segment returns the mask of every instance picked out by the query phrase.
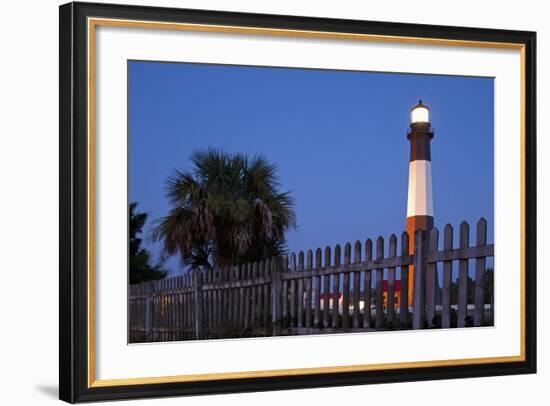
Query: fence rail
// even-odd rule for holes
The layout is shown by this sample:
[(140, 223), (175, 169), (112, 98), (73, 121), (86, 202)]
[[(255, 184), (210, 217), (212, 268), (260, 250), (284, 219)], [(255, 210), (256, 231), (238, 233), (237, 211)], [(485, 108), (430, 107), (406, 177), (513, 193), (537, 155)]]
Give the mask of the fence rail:
[[(438, 249), (439, 232), (436, 227), (429, 232), (417, 231), (414, 237), (414, 254), (409, 254), (409, 236), (405, 231), (401, 236), (399, 255), (397, 236), (391, 235), (386, 256), (383, 237), (374, 241), (347, 243), (342, 247), (319, 249), (232, 267), (195, 273), (129, 286), (129, 340), (134, 342), (325, 333), (398, 329), (444, 328), (489, 325), (493, 323), (493, 294), (486, 295), (487, 258), (494, 256), (494, 245), (487, 243), (487, 222), (482, 217), (477, 224), (475, 245), (471, 246), (469, 240), (469, 223), (461, 222), (458, 247), (454, 247), (452, 225), (446, 225), (443, 235), (443, 250)], [(412, 307), (408, 297), (410, 283), (413, 285)], [(475, 266), (470, 273), (470, 262), (475, 262)], [(453, 283), (453, 274), (458, 275)]]

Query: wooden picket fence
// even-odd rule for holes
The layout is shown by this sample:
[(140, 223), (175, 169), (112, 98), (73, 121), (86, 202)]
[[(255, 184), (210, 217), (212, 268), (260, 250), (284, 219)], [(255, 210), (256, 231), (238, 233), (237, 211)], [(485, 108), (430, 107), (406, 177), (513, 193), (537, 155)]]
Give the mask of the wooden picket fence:
[[(416, 231), (414, 253), (409, 255), (409, 237), (406, 232), (402, 233), (399, 254), (397, 237), (393, 234), (389, 239), (389, 248), (386, 256), (383, 238), (344, 245), (343, 256), (341, 247), (318, 249), (259, 262), (215, 270), (198, 271), (185, 275), (129, 286), (129, 342), (169, 341), (193, 339), (245, 337), (402, 329), (443, 328), (492, 325), (493, 321), (493, 297), (486, 297), (485, 283), (488, 258), (494, 256), (494, 244), (487, 244), (487, 222), (482, 217), (477, 224), (475, 246), (469, 243), (470, 228), (467, 222), (461, 222), (458, 248), (453, 244), (453, 227), (449, 224), (444, 228), (443, 249), (439, 249), (439, 232), (436, 227), (429, 232)], [(452, 304), (453, 263), (457, 263), (457, 298)], [(468, 283), (470, 260), (475, 262), (474, 279)], [(413, 301), (409, 307), (409, 283), (413, 283)], [(409, 268), (414, 266), (414, 281), (409, 281)], [(472, 284), (473, 294), (467, 294)], [(439, 273), (443, 280), (439, 284)]]

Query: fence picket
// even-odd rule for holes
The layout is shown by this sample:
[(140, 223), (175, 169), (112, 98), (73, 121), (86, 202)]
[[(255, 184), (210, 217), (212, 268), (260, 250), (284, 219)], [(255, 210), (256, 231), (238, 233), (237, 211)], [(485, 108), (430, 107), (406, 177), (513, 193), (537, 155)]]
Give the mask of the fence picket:
[[(468, 271), (469, 259), (464, 259), (459, 261), (459, 269), (458, 292), (458, 313), (457, 326), (462, 327), (466, 326), (467, 306)], [(469, 247), (469, 226), (467, 222), (463, 221), (460, 226), (460, 248), (465, 248)]]
[(287, 258), (283, 257), (280, 261), (278, 258), (272, 258), (270, 266), (270, 274), (272, 281), (271, 313), (272, 317), (271, 321), (272, 325), (272, 335), (281, 335), (281, 314), (282, 308), (281, 297), (283, 294), (286, 299), (286, 292), (281, 293), (281, 289), (282, 285), (280, 275), (286, 267), (287, 262)]
[[(204, 334), (209, 334), (209, 330), (209, 329), (212, 324), (211, 316), (212, 308), (211, 291), (210, 290), (203, 292), (204, 304), (204, 322), (205, 328), (208, 332)], [(205, 280), (206, 284), (211, 284), (211, 270), (205, 270)]]
[(188, 326), (190, 331), (190, 335), (192, 335), (192, 338), (195, 338), (195, 318), (194, 320), (195, 313), (193, 297), (191, 274), (186, 275), (187, 280), (188, 294), (187, 292), (188, 312), (187, 316), (188, 318)]
[[(342, 326), (345, 330), (349, 328), (349, 317), (350, 283), (350, 273), (346, 272), (343, 276), (342, 309)], [(351, 262), (351, 243), (347, 242), (344, 249), (344, 265), (349, 265)]]
[[(474, 322), (474, 326), (482, 326), (483, 322), (485, 307), (485, 284), (486, 262), (486, 257), (476, 257), (475, 282), (475, 301)], [(477, 223), (476, 238), (476, 246), (482, 246), (486, 245), (487, 235), (487, 221), (482, 217)]]
[(242, 324), (244, 309), (244, 290), (241, 283), (243, 276), (243, 268), (240, 264), (235, 267), (235, 273), (236, 279), (239, 283), (235, 290), (235, 305), (236, 309), (235, 314), (235, 326), (242, 329)]
[(258, 263), (258, 276), (257, 274), (258, 279), (256, 282), (255, 288), (257, 291), (257, 302), (256, 309), (257, 319), (256, 321), (260, 326), (264, 318), (263, 309), (264, 311), (264, 296), (263, 287), (259, 279), (264, 278), (265, 276), (265, 267), (266, 263), (263, 260)]
[[(360, 328), (360, 282), (361, 272), (354, 272), (353, 275), (353, 328)], [(361, 242), (356, 240), (354, 247), (354, 263), (358, 264), (361, 263)]]
[[(297, 321), (298, 327), (303, 327), (304, 325), (303, 321), (304, 315), (304, 278), (299, 278), (297, 285), (297, 296), (298, 300), (297, 305)], [(298, 257), (298, 272), (303, 273), (304, 269), (304, 255), (303, 251), (300, 251)]]
[(228, 265), (225, 270), (226, 279), (225, 279), (228, 283), (223, 290), (225, 297), (225, 301), (226, 305), (224, 310), (226, 314), (226, 324), (227, 326), (231, 325), (233, 317), (232, 312), (233, 312), (232, 301), (232, 290), (229, 283), (233, 281), (233, 277), (232, 268)]
[[(297, 326), (297, 310), (296, 312), (297, 297), (296, 286), (297, 284), (295, 279), (290, 280), (290, 320), (291, 318), (290, 324), (295, 327)], [(290, 272), (295, 274), (296, 270), (296, 254), (292, 253), (290, 257)]]
[[(383, 268), (376, 268), (376, 301), (375, 305), (376, 309), (376, 328), (382, 327), (384, 319), (383, 292)], [(376, 257), (377, 261), (383, 259), (384, 255), (384, 241), (382, 237), (378, 237), (376, 244)]]
[[(340, 274), (333, 274), (333, 289), (332, 312), (332, 328), (338, 328), (340, 324), (339, 323), (340, 313), (339, 308), (340, 286)], [(334, 250), (334, 266), (336, 267), (340, 265), (341, 253), (341, 247), (337, 244)]]
[[(395, 271), (396, 273), (395, 267), (389, 267), (388, 270), (388, 276), (387, 305), (387, 319), (389, 323), (394, 324), (395, 316)], [(395, 234), (390, 235), (389, 248), (389, 257), (391, 258), (396, 257), (397, 253), (397, 238)]]
[[(305, 288), (306, 292), (305, 301), (305, 327), (311, 327), (312, 311), (312, 277), (308, 277), (305, 281)], [(311, 249), (307, 250), (306, 265), (306, 270), (313, 270), (313, 253)]]
[[(364, 287), (364, 328), (370, 328), (371, 322), (371, 311), (372, 277), (372, 273), (370, 269), (365, 270)], [(367, 262), (372, 261), (373, 244), (371, 239), (368, 239), (365, 244), (365, 259)]]
[(254, 262), (252, 266), (252, 271), (251, 282), (253, 283), (251, 287), (251, 321), (249, 325), (254, 326), (258, 317), (257, 308), (257, 304), (258, 300), (257, 295), (257, 289), (255, 283), (258, 277), (258, 262)]
[(194, 291), (195, 301), (195, 332), (197, 341), (203, 337), (203, 309), (201, 305), (202, 303), (202, 276), (199, 272), (195, 272), (193, 276)]
[(148, 295), (146, 301), (146, 311), (145, 309), (146, 314), (145, 318), (146, 340), (153, 340), (154, 318), (155, 318), (154, 295), (155, 291), (154, 286), (155, 281), (151, 281), (147, 283), (147, 290)]
[[(251, 324), (251, 290), (249, 286), (245, 287), (245, 291), (244, 312), (244, 326), (246, 330)], [(252, 271), (252, 264), (250, 263), (246, 265), (245, 274), (245, 278), (244, 278), (247, 282), (250, 280)]]
[[(450, 313), (451, 315), (451, 292), (452, 270), (452, 261), (444, 261), (443, 266), (442, 298), (442, 328), (449, 328), (451, 325)], [(446, 224), (444, 231), (444, 250), (451, 250), (453, 247), (453, 228), (450, 224)]]
[[(323, 303), (323, 327), (328, 329), (330, 321), (329, 317), (330, 313), (330, 275), (324, 275), (323, 298), (324, 296)], [(332, 263), (331, 260), (331, 248), (327, 246), (325, 249), (325, 268), (329, 269)]]
[[(227, 306), (225, 310), (227, 314), (227, 327), (232, 326), (234, 318), (234, 308), (233, 304), (234, 298), (233, 290), (230, 284), (225, 288), (225, 292), (227, 297)], [(227, 278), (227, 282), (231, 282), (234, 281), (234, 272), (232, 267), (228, 266), (226, 270)]]
[[(401, 274), (400, 307), (400, 314), (399, 318), (401, 326), (408, 326), (409, 322), (408, 318), (409, 310), (409, 299), (408, 295), (409, 289), (409, 267), (410, 266), (406, 265), (401, 267)], [(409, 255), (409, 236), (406, 231), (401, 234), (401, 256), (405, 257)]]
[[(282, 321), (286, 324), (286, 323), (289, 318), (289, 282), (284, 278), (281, 285), (282, 304), (281, 313), (281, 317)], [(282, 267), (280, 270), (281, 274), (288, 272), (288, 256), (284, 256), (282, 263)], [(272, 274), (273, 281), (275, 281), (275, 275)]]
[(425, 289), (426, 259), (425, 261), (426, 253), (426, 233), (420, 229), (415, 232), (414, 247), (414, 296), (413, 319), (413, 329), (420, 329), (424, 328), (425, 318)]
[[(426, 319), (429, 327), (433, 327), (433, 323), (435, 314), (436, 294), (437, 288), (437, 263), (430, 263), (427, 265), (426, 282)], [(428, 253), (435, 253), (438, 249), (438, 242), (439, 234), (438, 229), (434, 227), (429, 233)]]
[(170, 330), (171, 328), (170, 335), (170, 340), (175, 340), (176, 314), (176, 294), (174, 293), (176, 286), (175, 288), (176, 279), (174, 278), (170, 278), (172, 279), (171, 286), (172, 293), (170, 296)]
[[(314, 279), (314, 318), (313, 322), (314, 328), (320, 328), (320, 319), (321, 315), (320, 310), (321, 281), (321, 276), (315, 276)], [(322, 267), (322, 252), (320, 248), (317, 248), (315, 254), (315, 267), (317, 271), (320, 271)]]
[[(236, 287), (233, 284), (231, 289), (230, 287), (231, 296), (231, 300), (230, 304), (231, 310), (231, 327), (234, 328), (238, 317), (238, 299), (237, 295), (238, 291)], [(237, 270), (238, 266), (231, 266), (231, 281), (238, 282)]]

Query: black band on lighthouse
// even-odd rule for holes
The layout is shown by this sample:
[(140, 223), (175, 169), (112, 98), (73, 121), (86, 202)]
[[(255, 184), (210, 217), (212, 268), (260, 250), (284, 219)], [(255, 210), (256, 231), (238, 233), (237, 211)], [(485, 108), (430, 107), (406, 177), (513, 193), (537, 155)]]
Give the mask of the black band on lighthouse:
[(431, 161), (430, 141), (433, 136), (433, 133), (425, 132), (419, 133), (415, 132), (411, 132), (408, 136), (410, 143), (410, 161), (421, 160)]
[(430, 142), (434, 135), (431, 129), (431, 126), (429, 122), (412, 122), (407, 137), (410, 142), (410, 161), (421, 160), (431, 161), (431, 157)]

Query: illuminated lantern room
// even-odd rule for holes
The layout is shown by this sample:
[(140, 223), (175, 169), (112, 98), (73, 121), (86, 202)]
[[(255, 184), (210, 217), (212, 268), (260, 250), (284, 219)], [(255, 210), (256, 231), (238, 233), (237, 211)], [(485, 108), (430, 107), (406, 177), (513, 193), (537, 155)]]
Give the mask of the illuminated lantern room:
[(422, 103), (421, 99), (418, 104), (411, 110), (411, 124), (420, 123), (429, 123), (429, 108)]

